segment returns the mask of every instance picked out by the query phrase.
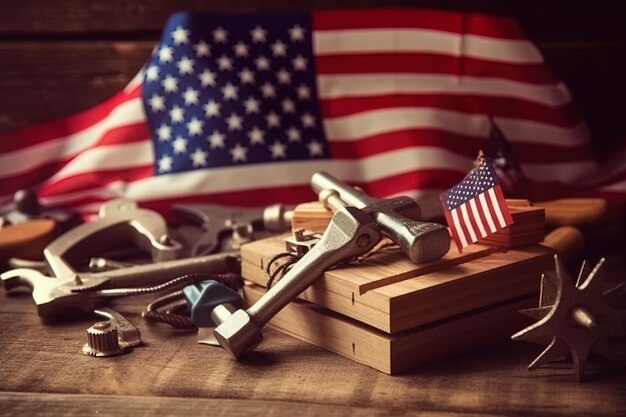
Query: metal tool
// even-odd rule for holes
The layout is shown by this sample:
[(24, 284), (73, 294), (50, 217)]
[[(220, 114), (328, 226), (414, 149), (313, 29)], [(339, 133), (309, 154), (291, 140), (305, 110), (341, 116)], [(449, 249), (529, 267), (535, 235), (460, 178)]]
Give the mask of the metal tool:
[(613, 340), (626, 338), (626, 313), (622, 291), (626, 288), (624, 284), (609, 291), (605, 291), (604, 284), (605, 271), (603, 259), (592, 269), (584, 262), (575, 284), (559, 258), (555, 255), (555, 272), (543, 274), (542, 279), (539, 307), (521, 311), (538, 322), (513, 335), (512, 340), (549, 341), (547, 348), (528, 366), (531, 370), (571, 353), (577, 378), (582, 381), (588, 357), (592, 350), (613, 361), (626, 361), (626, 352), (614, 349)]
[[(52, 277), (33, 269), (21, 268), (10, 270), (0, 276), (6, 290), (25, 285), (33, 288), (33, 297), (37, 305), (39, 314), (44, 317), (64, 312), (69, 309), (91, 311), (105, 298), (112, 295), (97, 292), (102, 288), (127, 287), (156, 284), (180, 275), (198, 272), (214, 273), (237, 272), (239, 268), (238, 253), (228, 252), (211, 256), (175, 260), (182, 246), (169, 237), (164, 219), (156, 212), (138, 208), (135, 202), (119, 199), (104, 204), (99, 211), (99, 219), (76, 227), (53, 241), (44, 251), (44, 257)], [(87, 259), (91, 255), (118, 248), (123, 244), (129, 242), (150, 252), (153, 260), (162, 262), (152, 264), (131, 266), (100, 272), (77, 272), (71, 264)]]
[(167, 261), (100, 272), (74, 272), (71, 277), (49, 277), (36, 270), (26, 268), (10, 270), (0, 276), (4, 286), (7, 291), (20, 286), (30, 286), (33, 290), (32, 295), (37, 306), (39, 315), (45, 317), (61, 314), (69, 310), (90, 311), (102, 304), (107, 298), (127, 295), (123, 292), (116, 293), (115, 289), (119, 287), (134, 287), (145, 285), (157, 284), (182, 275), (200, 272), (210, 274), (215, 273), (238, 272), (240, 267), (238, 250), (205, 256)]
[[(401, 215), (410, 212), (414, 215), (419, 215), (419, 205), (413, 200), (409, 201), (402, 198), (387, 200), (374, 199), (360, 192), (349, 192), (349, 187), (326, 174), (315, 174), (312, 179), (313, 187), (325, 201), (330, 201), (336, 210), (331, 222), (319, 242), (314, 246), (276, 283), (253, 305), (246, 310), (237, 310), (214, 330), (214, 334), (221, 346), (237, 359), (262, 341), (262, 327), (288, 303), (321, 276), (324, 271), (338, 263), (366, 253), (376, 245), (382, 237), (381, 230), (395, 240), (413, 260), (432, 260), (443, 255), (449, 248), (450, 240), (446, 229), (442, 226), (433, 226), (410, 219)], [(326, 187), (336, 188), (335, 193), (323, 191)], [(348, 204), (361, 206), (359, 208), (343, 205), (344, 200)], [(343, 190), (344, 198), (339, 199), (341, 195), (338, 189)]]
[(204, 255), (218, 251), (224, 251), (238, 249), (243, 244), (267, 236), (272, 233), (280, 233), (286, 231), (290, 228), (292, 211), (288, 210), (281, 204), (272, 205), (264, 208), (254, 208), (232, 207), (215, 204), (190, 204), (186, 205), (175, 205), (171, 209), (179, 215), (201, 226), (205, 232), (192, 249), (192, 256)]
[(318, 193), (335, 193), (339, 198), (325, 198), (321, 196), (334, 210), (336, 206), (347, 205), (361, 209), (376, 221), (381, 229), (382, 233), (396, 243), (414, 263), (419, 263), (431, 262), (440, 258), (449, 250), (450, 238), (446, 227), (437, 223), (419, 221), (421, 214), (420, 206), (418, 202), (410, 197), (402, 196), (389, 199), (382, 199), (371, 197), (359, 189), (353, 188), (322, 171), (314, 174), (311, 180), (312, 187)]
[(109, 320), (97, 322), (87, 330), (87, 342), (83, 347), (82, 351), (85, 355), (97, 357), (105, 357), (117, 355), (130, 352), (133, 347), (141, 345), (141, 335), (138, 329), (123, 316), (115, 310), (108, 308), (102, 308), (94, 311), (94, 313)]

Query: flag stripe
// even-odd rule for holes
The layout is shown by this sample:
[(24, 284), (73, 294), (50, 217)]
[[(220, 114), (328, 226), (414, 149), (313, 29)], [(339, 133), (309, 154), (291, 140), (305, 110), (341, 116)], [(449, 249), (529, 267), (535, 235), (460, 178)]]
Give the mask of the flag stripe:
[(464, 223), (465, 227), (469, 233), (470, 241), (471, 243), (476, 242), (478, 238), (477, 237), (472, 220), (469, 215), (467, 208), (467, 204), (464, 204), (460, 206), (460, 209), (461, 213)]
[(363, 53), (344, 55), (336, 55), (320, 56), (316, 58), (316, 68), (320, 73), (327, 74), (402, 73), (418, 73), (422, 74), (435, 73), (454, 75), (462, 74), (475, 77), (488, 77), (500, 78), (532, 84), (558, 84), (558, 79), (541, 64), (526, 64), (522, 65), (490, 61), (474, 58), (450, 56), (431, 53), (403, 53)]
[(484, 193), (479, 195), (479, 200), (481, 205), (481, 209), (482, 213), (484, 213), (490, 232), (493, 233), (497, 231), (497, 229), (491, 214), (492, 210), (489, 203), (486, 198)]
[(361, 112), (385, 108), (428, 107), (474, 114), (496, 115), (502, 117), (514, 119), (524, 115), (527, 120), (533, 120), (554, 126), (569, 127), (576, 125), (582, 122), (579, 114), (571, 102), (558, 107), (549, 106), (534, 102), (512, 98), (454, 94), (410, 94), (403, 92), (398, 92), (385, 95), (337, 98), (322, 100), (321, 104), (325, 118), (331, 118), (345, 116)]
[(484, 96), (521, 99), (546, 105), (559, 106), (569, 103), (571, 97), (562, 83), (555, 86), (545, 86), (500, 79), (473, 77), (462, 77), (446, 75), (382, 74), (327, 75), (322, 74), (317, 77), (318, 85), (318, 93), (322, 99), (353, 97), (366, 97), (378, 95), (399, 94), (434, 93)]
[(62, 119), (29, 127), (19, 131), (0, 134), (0, 154), (10, 153), (25, 148), (46, 142), (58, 140), (75, 134), (82, 131), (90, 129), (93, 125), (106, 118), (116, 111), (117, 107), (129, 101), (140, 98), (140, 89), (136, 88), (126, 93), (122, 92), (117, 94), (110, 99), (90, 109), (66, 119)]
[(314, 50), (317, 57), (332, 54), (353, 53), (402, 52), (439, 53), (505, 62), (515, 63), (536, 64), (543, 61), (538, 49), (530, 42), (523, 40), (509, 40), (495, 39), (468, 34), (462, 35), (424, 29), (361, 29), (315, 32), (313, 39)]
[(429, 10), (403, 9), (381, 10), (358, 10), (318, 11), (313, 14), (314, 27), (315, 31), (390, 28), (422, 28), (457, 33), (469, 33), (497, 38), (518, 39), (527, 39), (515, 21), (511, 19), (485, 15), (456, 12)]
[(462, 223), (459, 218), (458, 214), (458, 210), (452, 210), (451, 214), (455, 227), (452, 229), (463, 247), (468, 245), (468, 242), (465, 236), (464, 230), (462, 226)]
[(478, 228), (481, 237), (485, 237), (487, 234), (486, 230), (484, 227), (481, 214), (476, 204), (476, 200), (472, 199), (469, 203), (471, 209), (473, 221)]
[(494, 191), (493, 188), (487, 192), (489, 199), (491, 202), (490, 208), (492, 209), (497, 219), (500, 226), (501, 227), (505, 227), (506, 223), (503, 215), (500, 209), (499, 210), (499, 205)]

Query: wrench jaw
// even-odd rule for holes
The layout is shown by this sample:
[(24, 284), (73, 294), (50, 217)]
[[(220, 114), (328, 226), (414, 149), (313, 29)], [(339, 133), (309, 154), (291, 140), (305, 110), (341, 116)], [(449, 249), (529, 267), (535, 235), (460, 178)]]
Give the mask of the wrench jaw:
[(96, 306), (97, 300), (84, 294), (73, 293), (71, 289), (76, 287), (74, 281), (69, 281), (61, 284), (57, 278), (48, 277), (35, 270), (24, 268), (20, 268), (8, 271), (0, 275), (3, 286), (7, 292), (19, 287), (28, 287), (32, 289), (32, 296), (37, 308), (39, 316), (43, 318), (58, 316), (60, 312), (70, 311), (92, 311)]
[(263, 338), (261, 327), (257, 325), (251, 316), (244, 310), (241, 309), (236, 311), (231, 315), (224, 322), (214, 329), (213, 334), (223, 349), (227, 351), (235, 360), (239, 360), (246, 353), (254, 349), (259, 345)]

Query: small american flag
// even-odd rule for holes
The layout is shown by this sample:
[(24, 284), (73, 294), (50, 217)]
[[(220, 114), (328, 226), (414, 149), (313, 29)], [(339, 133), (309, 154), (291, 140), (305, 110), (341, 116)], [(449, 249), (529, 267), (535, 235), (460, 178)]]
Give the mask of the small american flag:
[[(379, 10), (327, 10), (309, 13), (177, 13), (169, 19), (148, 63), (128, 87), (101, 105), (70, 118), (0, 135), (0, 203), (8, 201), (19, 188), (34, 188), (43, 204), (49, 207), (71, 207), (87, 213), (96, 211), (102, 202), (119, 196), (135, 200), (145, 207), (167, 212), (172, 203), (208, 201), (241, 206), (301, 202), (316, 198), (309, 185), (311, 175), (321, 169), (380, 198), (403, 194), (419, 199), (426, 217), (440, 214), (439, 195), (466, 175), (479, 148), (484, 148), (493, 120), (507, 137), (530, 183), (533, 199), (548, 199), (584, 191), (626, 197), (626, 163), (600, 178), (584, 122), (576, 110), (567, 88), (545, 67), (541, 54), (512, 19), (467, 12), (383, 9)], [(583, 188), (584, 181), (603, 178), (591, 188)]]
[(513, 223), (512, 219), (500, 187), (493, 164), (490, 159), (484, 158), (478, 167), (472, 170), (465, 179), (441, 195), (445, 216), (453, 237), (460, 252), (465, 247)]

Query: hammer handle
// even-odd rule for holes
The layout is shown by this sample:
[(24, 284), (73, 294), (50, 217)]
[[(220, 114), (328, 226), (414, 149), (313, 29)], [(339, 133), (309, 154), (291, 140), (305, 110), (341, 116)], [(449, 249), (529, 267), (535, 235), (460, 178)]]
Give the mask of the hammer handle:
[(336, 190), (340, 198), (349, 206), (361, 208), (380, 201), (379, 199), (369, 196), (364, 192), (348, 185), (347, 184), (336, 179), (324, 172), (316, 172), (311, 179), (311, 184), (314, 191), (319, 194), (323, 190)]

